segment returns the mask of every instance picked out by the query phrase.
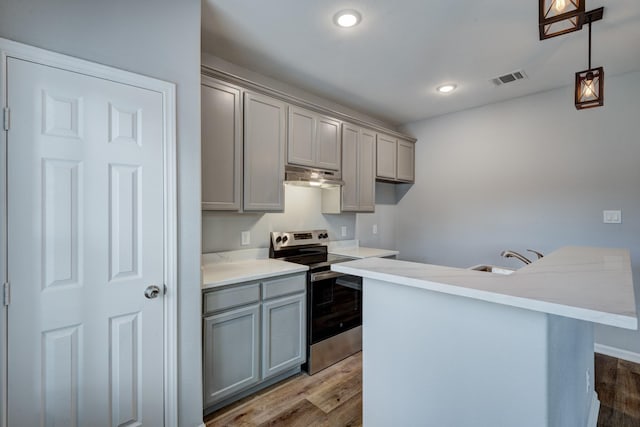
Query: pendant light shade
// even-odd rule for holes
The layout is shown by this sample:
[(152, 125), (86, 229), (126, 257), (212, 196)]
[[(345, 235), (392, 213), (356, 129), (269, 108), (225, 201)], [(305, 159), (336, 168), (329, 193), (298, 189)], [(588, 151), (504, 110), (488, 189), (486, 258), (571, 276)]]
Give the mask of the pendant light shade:
[(585, 22), (588, 23), (589, 30), (588, 37), (588, 69), (583, 71), (577, 72), (575, 78), (575, 106), (577, 110), (602, 106), (604, 103), (604, 71), (603, 67), (592, 68), (591, 63), (591, 24), (596, 20), (602, 19), (603, 13), (603, 8), (599, 8), (585, 13)]
[(604, 87), (604, 71), (603, 67), (596, 68), (577, 72), (575, 76), (575, 103), (576, 109), (583, 109), (602, 106), (604, 102), (604, 95), (603, 91)]
[(546, 39), (582, 29), (585, 7), (585, 0), (539, 0), (539, 26), (540, 40)]

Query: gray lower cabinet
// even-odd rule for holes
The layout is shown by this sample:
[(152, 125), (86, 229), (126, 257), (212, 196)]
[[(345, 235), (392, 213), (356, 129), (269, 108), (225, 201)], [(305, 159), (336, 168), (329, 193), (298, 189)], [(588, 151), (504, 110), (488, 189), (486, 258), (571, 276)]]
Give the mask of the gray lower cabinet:
[(268, 380), (278, 380), (278, 374), (286, 376), (305, 362), (306, 358), (306, 272), (241, 283), (203, 292), (203, 387), (205, 408), (224, 405), (248, 393), (270, 384)]
[(305, 309), (306, 301), (305, 294), (298, 294), (266, 301), (262, 304), (262, 326), (263, 330), (262, 359), (262, 378), (267, 379), (295, 366), (299, 366), (305, 362), (306, 358), (305, 346), (306, 338), (306, 318)]
[(255, 304), (218, 314), (203, 318), (204, 349), (204, 401), (205, 407), (252, 386), (260, 382), (260, 376), (258, 352), (260, 341), (260, 304)]

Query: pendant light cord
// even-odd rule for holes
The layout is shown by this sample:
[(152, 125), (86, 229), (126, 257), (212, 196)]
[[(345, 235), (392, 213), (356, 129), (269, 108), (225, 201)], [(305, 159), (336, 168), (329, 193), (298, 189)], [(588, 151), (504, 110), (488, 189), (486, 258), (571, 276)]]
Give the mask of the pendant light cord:
[(588, 48), (588, 68), (590, 71), (591, 67), (591, 22), (592, 20), (590, 14), (589, 17), (589, 29)]

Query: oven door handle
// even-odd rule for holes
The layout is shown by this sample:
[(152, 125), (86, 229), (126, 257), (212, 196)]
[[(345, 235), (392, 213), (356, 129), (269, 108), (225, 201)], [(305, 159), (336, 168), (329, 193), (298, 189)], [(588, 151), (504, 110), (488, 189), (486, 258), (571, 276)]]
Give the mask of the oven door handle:
[(311, 282), (313, 282), (330, 279), (340, 277), (345, 275), (346, 274), (334, 271), (324, 271), (322, 272), (312, 273), (311, 276)]

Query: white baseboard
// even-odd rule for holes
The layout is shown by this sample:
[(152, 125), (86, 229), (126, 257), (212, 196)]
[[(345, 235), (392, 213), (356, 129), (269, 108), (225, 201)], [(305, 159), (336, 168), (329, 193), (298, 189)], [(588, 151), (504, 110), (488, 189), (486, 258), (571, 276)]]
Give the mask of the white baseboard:
[(597, 393), (594, 390), (592, 397), (589, 414), (587, 422), (587, 427), (597, 427), (597, 423), (598, 419), (600, 404)]
[(594, 351), (608, 356), (614, 357), (636, 363), (640, 365), (640, 354), (626, 350), (618, 348), (595, 343), (594, 346)]

